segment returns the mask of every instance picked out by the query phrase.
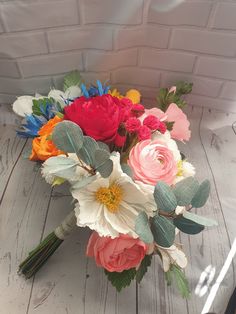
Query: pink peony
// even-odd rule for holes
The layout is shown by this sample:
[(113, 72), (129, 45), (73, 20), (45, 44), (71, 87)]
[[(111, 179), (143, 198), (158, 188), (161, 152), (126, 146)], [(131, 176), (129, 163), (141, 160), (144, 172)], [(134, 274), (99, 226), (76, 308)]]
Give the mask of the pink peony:
[(87, 256), (94, 257), (97, 265), (104, 268), (110, 272), (121, 272), (128, 269), (138, 267), (140, 264), (149, 248), (145, 243), (138, 239), (135, 239), (129, 236), (125, 235), (121, 235), (118, 237), (113, 239), (109, 237), (100, 237), (97, 232), (93, 232), (89, 240), (87, 247)]
[(134, 175), (134, 179), (142, 182), (147, 184), (154, 185), (159, 181), (163, 181), (170, 185), (172, 185), (177, 174), (178, 170), (176, 161), (172, 152), (162, 141), (158, 140), (150, 141), (152, 140), (147, 140), (140, 142), (133, 147), (130, 152), (128, 162), (129, 165), (132, 169)]
[(148, 139), (152, 138), (151, 137), (151, 130), (146, 126), (144, 125), (140, 127), (138, 131), (138, 139), (141, 141)]

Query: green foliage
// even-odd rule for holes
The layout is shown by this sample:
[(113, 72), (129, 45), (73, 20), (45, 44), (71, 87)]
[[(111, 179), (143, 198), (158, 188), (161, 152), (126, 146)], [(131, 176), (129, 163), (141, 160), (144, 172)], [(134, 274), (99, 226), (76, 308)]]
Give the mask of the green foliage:
[(172, 264), (169, 271), (165, 273), (165, 277), (167, 282), (167, 285), (171, 285), (174, 278), (177, 287), (180, 293), (183, 298), (189, 298), (190, 294), (190, 291), (188, 282), (186, 277), (184, 273), (179, 266)]
[(203, 217), (190, 212), (187, 212), (187, 211), (183, 213), (183, 217), (192, 221), (196, 223), (201, 225), (210, 227), (211, 226), (216, 226), (218, 225), (216, 221), (214, 220)]
[(124, 163), (122, 164), (121, 165), (122, 171), (127, 174), (127, 175), (133, 179), (133, 174), (132, 170), (130, 166)]
[(55, 156), (57, 157), (52, 157), (47, 160), (44, 164), (44, 168), (48, 174), (58, 177), (60, 177), (62, 179), (71, 180), (75, 175), (77, 164), (78, 163), (74, 160), (70, 158), (68, 158), (64, 156)]
[(80, 71), (74, 70), (76, 71), (73, 71), (69, 73), (64, 77), (63, 90), (66, 91), (69, 87), (74, 86), (80, 86), (82, 81), (81, 76), (79, 72)]
[(136, 275), (136, 279), (139, 284), (143, 278), (143, 277), (147, 271), (149, 266), (151, 265), (152, 257), (154, 255), (145, 255), (145, 256), (140, 265), (140, 266), (137, 271)]
[(33, 114), (37, 116), (41, 116), (42, 114), (42, 110), (45, 111), (48, 104), (53, 104), (52, 99), (48, 98), (44, 97), (46, 98), (38, 99), (33, 99), (33, 103), (32, 110)]
[(136, 270), (135, 268), (131, 268), (133, 269), (125, 270), (122, 272), (109, 272), (106, 270), (104, 270), (105, 274), (106, 274), (108, 279), (111, 283), (117, 290), (119, 292), (125, 287), (130, 285), (131, 281), (135, 278), (136, 274)]
[(79, 181), (76, 181), (76, 182), (72, 184), (71, 189), (71, 190), (75, 190), (80, 189), (94, 181), (96, 178), (97, 177), (92, 175), (87, 177), (86, 177)]
[(83, 139), (83, 145), (80, 150), (79, 153), (80, 158), (87, 164), (90, 165), (94, 165), (95, 163), (94, 157), (95, 151), (99, 149), (99, 147), (96, 141), (92, 138), (88, 136), (84, 136)]
[(110, 155), (107, 151), (102, 149), (99, 149), (95, 151), (94, 156), (94, 164), (96, 168), (100, 166), (106, 162), (108, 159), (109, 161)]
[(196, 193), (198, 189), (199, 185), (197, 181), (194, 177), (187, 177), (176, 184), (173, 190), (174, 193), (176, 197), (178, 205), (181, 206), (186, 206), (190, 204), (192, 199)]
[(175, 235), (175, 227), (172, 222), (168, 219), (162, 216), (157, 215), (156, 214), (151, 221), (151, 228), (154, 238), (155, 242), (159, 245), (165, 247), (169, 247), (174, 243)]
[(166, 126), (168, 131), (171, 131), (173, 128), (175, 122), (173, 121), (169, 122), (171, 121), (165, 121)]
[(97, 143), (100, 149), (107, 150), (110, 154), (110, 150), (108, 145), (102, 142), (98, 141)]
[(106, 162), (102, 164), (98, 167), (96, 169), (101, 175), (104, 179), (105, 178), (109, 177), (113, 170), (113, 163), (111, 159), (107, 159), (109, 160), (106, 160)]
[(83, 144), (83, 133), (80, 127), (76, 124), (70, 121), (61, 121), (63, 122), (57, 124), (54, 129), (52, 135), (52, 139), (57, 148), (68, 153), (74, 153), (79, 154), (79, 150), (82, 148)]
[(150, 228), (148, 215), (143, 211), (144, 212), (140, 212), (136, 219), (135, 224), (135, 231), (138, 235), (141, 240), (146, 243), (152, 243), (154, 239)]
[(159, 181), (156, 185), (154, 191), (154, 198), (157, 205), (158, 209), (162, 210), (166, 212), (170, 212), (174, 210), (177, 206), (177, 201), (175, 195), (169, 185), (168, 186), (165, 182)]
[(191, 92), (193, 84), (192, 83), (188, 83), (181, 81), (176, 83), (176, 90), (175, 94), (174, 92), (169, 93), (169, 90), (166, 88), (162, 88), (159, 90), (159, 94), (157, 97), (157, 99), (158, 107), (165, 112), (170, 104), (173, 103), (178, 104), (176, 105), (180, 108), (183, 108), (186, 104), (186, 103), (182, 98), (181, 100), (181, 96), (187, 94)]
[(180, 217), (178, 217), (173, 220), (174, 225), (180, 230), (185, 233), (190, 234), (197, 234), (201, 232), (204, 228), (204, 226), (193, 221), (182, 216)]
[(196, 208), (200, 208), (200, 207), (204, 206), (209, 196), (210, 192), (210, 184), (209, 180), (204, 180), (200, 185), (196, 193), (191, 201), (191, 205)]

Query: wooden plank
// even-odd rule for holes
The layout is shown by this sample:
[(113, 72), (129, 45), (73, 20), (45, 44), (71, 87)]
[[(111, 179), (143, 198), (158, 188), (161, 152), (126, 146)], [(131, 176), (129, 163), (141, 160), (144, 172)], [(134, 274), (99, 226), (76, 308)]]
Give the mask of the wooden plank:
[[(16, 165), (8, 183), (0, 208), (0, 292), (1, 308), (0, 313), (5, 314), (22, 314), (27, 312), (28, 303), (31, 292), (32, 284), (32, 280), (26, 281), (17, 274), (18, 266), (22, 260), (35, 245), (39, 243), (41, 236), (51, 192), (51, 190), (45, 183), (36, 164), (27, 160), (21, 156)], [(29, 145), (27, 145), (23, 153), (29, 149)]]
[[(181, 233), (181, 242), (188, 257), (189, 263), (186, 270), (186, 274), (189, 279), (192, 295), (189, 301), (183, 301), (176, 291), (165, 287), (164, 282), (162, 278), (163, 274), (158, 264), (153, 265), (149, 271), (148, 275), (144, 280), (139, 290), (139, 309), (140, 313), (147, 313), (149, 314), (158, 312), (163, 313), (183, 313), (200, 314), (210, 290), (208, 286), (205, 294), (200, 297), (195, 294), (195, 289), (199, 281), (200, 276), (207, 266), (211, 265), (216, 268), (216, 274), (218, 275), (230, 248), (229, 241), (223, 215), (221, 210), (216, 188), (210, 167), (203, 147), (199, 136), (201, 116), (202, 116), (202, 108), (189, 108), (188, 115), (191, 123), (192, 135), (190, 142), (184, 145), (179, 145), (188, 158), (194, 165), (197, 171), (197, 176), (200, 181), (206, 178), (210, 179), (212, 186), (210, 198), (206, 206), (197, 212), (207, 217), (211, 217), (219, 222), (219, 227), (205, 229), (203, 233), (191, 237)], [(219, 300), (225, 299), (224, 288), (221, 287), (219, 293)], [(222, 308), (219, 303), (217, 313), (221, 313)], [(233, 287), (233, 281), (229, 286)]]
[[(33, 288), (29, 310), (28, 314), (35, 313), (33, 314), (50, 313), (54, 314), (75, 313), (85, 313), (89, 314), (98, 313), (108, 314), (127, 313), (131, 314), (136, 313), (136, 293), (135, 284), (120, 294), (116, 293), (114, 288), (108, 284), (107, 280), (102, 270), (98, 268), (93, 259), (88, 259), (85, 255), (88, 239), (91, 232), (89, 229), (77, 228), (70, 237), (62, 245), (38, 274), (36, 275)], [(45, 230), (45, 235), (52, 231), (63, 219), (72, 208), (71, 201), (71, 197), (57, 194), (53, 194)]]

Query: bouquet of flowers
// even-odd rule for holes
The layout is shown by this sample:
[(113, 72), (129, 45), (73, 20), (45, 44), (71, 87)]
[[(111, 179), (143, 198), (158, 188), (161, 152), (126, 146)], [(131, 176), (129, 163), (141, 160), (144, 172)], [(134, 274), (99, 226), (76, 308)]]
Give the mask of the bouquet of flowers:
[(191, 91), (192, 84), (181, 82), (170, 88), (161, 88), (157, 100), (158, 108), (145, 109), (141, 102), (141, 96), (138, 90), (131, 89), (124, 96), (97, 80), (97, 86), (85, 87), (79, 73), (75, 71), (64, 77), (64, 91), (52, 89), (46, 98), (40, 95), (19, 97), (13, 105), (13, 110), (26, 118), (18, 132), (19, 136), (32, 138), (32, 149), (29, 160), (42, 162), (42, 175), (48, 183), (54, 186), (69, 182), (71, 194), (75, 202), (75, 207), (60, 225), (39, 244), (19, 266), (19, 270), (27, 279), (36, 273), (76, 226), (90, 228), (92, 232), (88, 242), (86, 254), (95, 260), (97, 266), (103, 268), (108, 279), (119, 291), (135, 278), (139, 284), (156, 254), (162, 264), (169, 285), (174, 278), (183, 297), (187, 297), (190, 292), (183, 270), (187, 265), (187, 258), (178, 240), (178, 233), (198, 234), (206, 227), (215, 225), (214, 221), (192, 213), (192, 209), (204, 206), (209, 195), (210, 185), (208, 179), (200, 183), (196, 180), (194, 167), (179, 150), (175, 140), (188, 141), (190, 137), (189, 123), (182, 109), (185, 103), (181, 96)]

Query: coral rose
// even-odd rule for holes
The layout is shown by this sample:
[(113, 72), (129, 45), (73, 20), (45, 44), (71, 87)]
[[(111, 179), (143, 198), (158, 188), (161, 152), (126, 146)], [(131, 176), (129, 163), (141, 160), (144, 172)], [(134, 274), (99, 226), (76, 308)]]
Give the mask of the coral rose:
[(113, 239), (109, 237), (100, 237), (97, 232), (93, 232), (89, 240), (87, 247), (87, 255), (90, 257), (94, 257), (97, 265), (104, 268), (110, 272), (121, 272), (128, 269), (138, 267), (148, 251), (148, 247), (145, 243), (138, 239), (135, 239), (129, 236), (125, 235), (121, 235), (118, 237)]
[(33, 142), (32, 143), (32, 152), (30, 156), (30, 160), (36, 161), (39, 160), (44, 161), (48, 159), (50, 157), (59, 155), (64, 154), (64, 152), (60, 150), (58, 150), (56, 146), (54, 144), (48, 137), (51, 135), (54, 128), (57, 124), (63, 120), (57, 116), (55, 116), (55, 117), (51, 119), (44, 125), (41, 128), (38, 133), (39, 137), (34, 138)]
[(163, 181), (170, 185), (173, 184), (175, 178), (178, 172), (176, 159), (171, 149), (162, 141), (157, 139), (152, 141), (151, 140), (147, 140), (140, 142), (133, 147), (130, 152), (128, 162), (129, 165), (132, 169), (134, 175), (134, 179), (142, 182), (147, 184), (154, 185), (159, 181)]
[(90, 98), (81, 97), (77, 99), (70, 105), (65, 107), (65, 119), (72, 121), (79, 125), (85, 134), (97, 140), (102, 141), (109, 143), (115, 140), (120, 123), (126, 120), (129, 116), (130, 108), (132, 105), (131, 101), (127, 99), (119, 99), (108, 94), (104, 95)]

